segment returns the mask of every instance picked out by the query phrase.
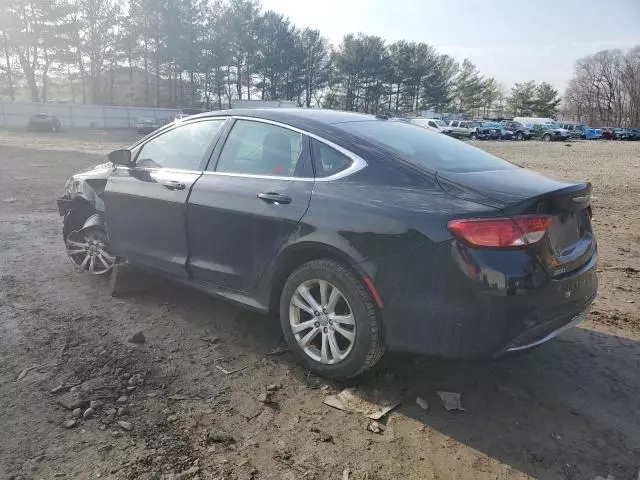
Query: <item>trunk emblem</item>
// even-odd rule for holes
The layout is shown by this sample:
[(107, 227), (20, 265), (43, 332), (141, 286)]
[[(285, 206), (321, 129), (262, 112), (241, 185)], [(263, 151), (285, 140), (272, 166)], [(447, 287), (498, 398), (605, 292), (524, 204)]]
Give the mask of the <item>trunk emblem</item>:
[(573, 197), (572, 200), (577, 203), (585, 203), (589, 202), (590, 198), (590, 196), (581, 196), (577, 197)]

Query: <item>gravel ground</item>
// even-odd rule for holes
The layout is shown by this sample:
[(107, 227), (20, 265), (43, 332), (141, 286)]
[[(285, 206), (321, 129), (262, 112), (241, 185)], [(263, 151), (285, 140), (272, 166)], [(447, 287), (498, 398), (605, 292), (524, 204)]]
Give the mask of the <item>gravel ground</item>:
[[(70, 173), (104, 161), (104, 153), (136, 140), (131, 134), (98, 132), (38, 136), (0, 132), (0, 426), (0, 479), (188, 479), (546, 479), (637, 479), (640, 462), (640, 199), (640, 143), (600, 142), (543, 143), (535, 142), (477, 142), (478, 146), (518, 164), (560, 178), (592, 181), (594, 221), (600, 245), (600, 292), (588, 321), (524, 357), (507, 361), (480, 363), (450, 363), (390, 354), (368, 375), (347, 384), (325, 382), (304, 372), (288, 354), (270, 355), (281, 343), (276, 321), (165, 282), (145, 293), (113, 299), (107, 293), (107, 279), (89, 278), (76, 272), (64, 253), (55, 201)], [(367, 431), (368, 419), (323, 405), (323, 398), (348, 386), (400, 399), (402, 404), (380, 421), (382, 433)], [(437, 391), (460, 392), (465, 412), (445, 410)], [(259, 402), (268, 385), (273, 389), (273, 404)], [(136, 331), (144, 333), (144, 343), (129, 342)], [(428, 403), (427, 411), (415, 403), (418, 396)]]

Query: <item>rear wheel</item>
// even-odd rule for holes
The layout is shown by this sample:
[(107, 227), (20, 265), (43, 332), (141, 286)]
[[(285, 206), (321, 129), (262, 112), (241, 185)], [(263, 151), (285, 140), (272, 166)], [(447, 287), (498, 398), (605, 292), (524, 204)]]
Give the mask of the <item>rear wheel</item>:
[(542, 140), (546, 142), (549, 142), (551, 140), (551, 136), (549, 134), (545, 134), (544, 136), (543, 134)]
[(285, 283), (280, 302), (280, 320), (285, 339), (298, 360), (316, 375), (339, 380), (353, 377), (372, 367), (383, 356), (384, 348), (379, 311), (363, 282), (351, 269), (332, 259), (323, 259), (306, 263), (293, 272)]
[(94, 275), (101, 275), (107, 273), (111, 270), (116, 259), (110, 248), (106, 233), (101, 228), (93, 227), (84, 230), (71, 232), (65, 240), (67, 254), (75, 265), (80, 269)]
[(524, 140), (524, 136), (522, 132), (517, 132), (516, 134), (516, 138), (519, 142), (520, 141)]
[(473, 140), (477, 140), (477, 138), (478, 138), (476, 133), (474, 132), (470, 134), (470, 139)]

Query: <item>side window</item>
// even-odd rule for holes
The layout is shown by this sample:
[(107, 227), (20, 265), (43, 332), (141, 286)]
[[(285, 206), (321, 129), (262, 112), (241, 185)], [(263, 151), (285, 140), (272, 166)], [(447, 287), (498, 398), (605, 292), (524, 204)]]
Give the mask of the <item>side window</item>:
[(136, 166), (144, 168), (164, 168), (190, 170), (196, 170), (200, 169), (203, 157), (226, 120), (224, 119), (195, 122), (183, 125), (166, 132), (150, 140), (141, 147), (136, 159)]
[(436, 128), (437, 128), (436, 124), (434, 123), (436, 122), (430, 121), (428, 123), (429, 127)]
[(319, 141), (312, 139), (312, 153), (315, 170), (315, 176), (318, 178), (328, 177), (348, 168), (353, 162), (350, 158), (331, 147)]
[(305, 162), (303, 158), (303, 135), (285, 128), (261, 122), (246, 120), (237, 120), (228, 136), (214, 171), (228, 173), (290, 177), (301, 176), (300, 170), (305, 168)]

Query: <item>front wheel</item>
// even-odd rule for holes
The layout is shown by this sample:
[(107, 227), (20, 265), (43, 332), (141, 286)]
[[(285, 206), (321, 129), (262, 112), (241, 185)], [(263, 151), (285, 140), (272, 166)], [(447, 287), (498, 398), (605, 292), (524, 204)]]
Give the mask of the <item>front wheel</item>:
[(476, 133), (471, 133), (470, 135), (470, 139), (473, 140), (477, 140), (478, 137)]
[(524, 139), (524, 136), (522, 132), (518, 132), (516, 135), (516, 140), (521, 141), (525, 140)]
[(82, 271), (86, 271), (93, 275), (101, 275), (110, 272), (116, 260), (110, 248), (106, 233), (101, 229), (97, 227), (92, 227), (79, 231), (71, 232), (65, 239), (67, 254), (75, 265)]
[(549, 142), (551, 140), (551, 136), (547, 134), (545, 134), (544, 136), (543, 134), (542, 140), (545, 142)]
[(298, 360), (315, 374), (323, 377), (340, 380), (356, 376), (375, 365), (384, 353), (384, 346), (380, 313), (364, 283), (352, 270), (341, 263), (331, 259), (323, 259), (306, 263), (293, 272), (287, 280), (281, 296), (280, 307), (281, 326), (286, 340)]

